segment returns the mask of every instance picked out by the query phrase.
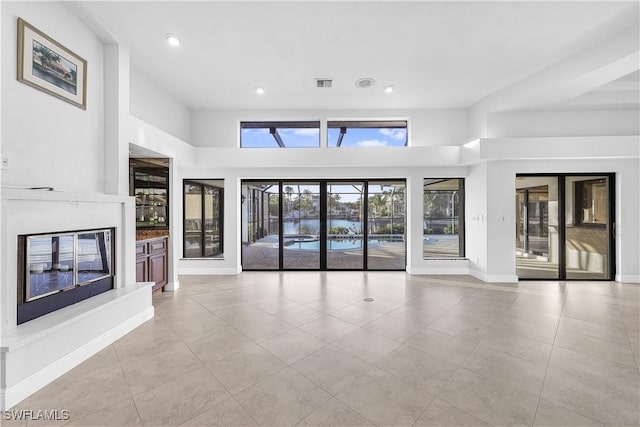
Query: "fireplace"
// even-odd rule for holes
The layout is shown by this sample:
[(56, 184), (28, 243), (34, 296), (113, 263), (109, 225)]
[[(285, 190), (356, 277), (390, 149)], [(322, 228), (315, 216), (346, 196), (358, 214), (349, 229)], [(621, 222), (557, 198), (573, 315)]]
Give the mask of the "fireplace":
[(114, 285), (114, 242), (115, 228), (84, 230), (34, 234), (18, 236), (17, 324), (21, 324), (112, 289)]

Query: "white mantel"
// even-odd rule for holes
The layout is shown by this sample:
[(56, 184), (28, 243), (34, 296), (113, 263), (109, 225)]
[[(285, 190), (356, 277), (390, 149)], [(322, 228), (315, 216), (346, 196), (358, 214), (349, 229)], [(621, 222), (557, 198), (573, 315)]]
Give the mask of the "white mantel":
[[(2, 283), (0, 298), (0, 353), (2, 364), (0, 391), (0, 409), (7, 409), (28, 396), (153, 316), (150, 285), (135, 284), (135, 204), (133, 197), (88, 193), (80, 193), (0, 188), (2, 216), (0, 227), (0, 279)], [(17, 240), (19, 235), (26, 234), (68, 231), (115, 227), (115, 266), (114, 289), (17, 326)]]

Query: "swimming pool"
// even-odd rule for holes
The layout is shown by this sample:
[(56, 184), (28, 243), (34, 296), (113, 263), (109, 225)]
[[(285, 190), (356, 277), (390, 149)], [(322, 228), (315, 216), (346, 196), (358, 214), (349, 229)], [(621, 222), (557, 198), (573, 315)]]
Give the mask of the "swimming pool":
[[(363, 239), (354, 239), (351, 238), (347, 239), (327, 239), (327, 250), (347, 250), (362, 249), (363, 243)], [(287, 249), (312, 250), (320, 250), (320, 240), (314, 240), (312, 241), (293, 241), (285, 242), (283, 246)], [(393, 242), (402, 243), (401, 239), (397, 241), (370, 239), (367, 244), (370, 246), (376, 245), (382, 242)]]

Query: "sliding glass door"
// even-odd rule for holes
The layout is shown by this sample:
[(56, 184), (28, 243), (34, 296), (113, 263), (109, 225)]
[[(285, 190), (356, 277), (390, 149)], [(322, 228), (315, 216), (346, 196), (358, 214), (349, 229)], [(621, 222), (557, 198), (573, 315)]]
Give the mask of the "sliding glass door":
[(542, 175), (524, 175), (516, 177), (516, 264), (518, 277), (522, 279), (612, 280), (614, 265), (613, 218), (613, 175), (575, 175), (563, 174), (546, 176)]
[(365, 222), (364, 198), (365, 182), (327, 182), (327, 193), (326, 226), (327, 231), (326, 242), (326, 269), (353, 269), (362, 270), (364, 266), (364, 248), (365, 242), (364, 238)]
[(610, 183), (610, 176), (567, 176), (565, 182), (565, 241), (566, 279), (611, 279), (611, 257), (610, 253), (612, 230)]
[(404, 180), (302, 180), (294, 181), (277, 180), (273, 181), (242, 181), (242, 264), (244, 270), (266, 270), (270, 269), (289, 270), (365, 270), (369, 269), (390, 270), (404, 270), (406, 265), (405, 213)]

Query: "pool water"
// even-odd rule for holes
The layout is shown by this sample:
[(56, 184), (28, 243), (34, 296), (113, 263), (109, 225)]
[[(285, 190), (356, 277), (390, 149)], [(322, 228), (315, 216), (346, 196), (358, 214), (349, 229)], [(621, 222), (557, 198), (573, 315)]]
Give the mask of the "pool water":
[[(327, 242), (327, 250), (345, 250), (362, 249), (363, 239), (329, 239)], [(291, 249), (310, 250), (320, 250), (320, 240), (315, 240), (313, 241), (295, 241), (285, 242), (285, 248)], [(380, 241), (375, 239), (368, 240), (368, 245), (371, 246), (380, 243)]]

